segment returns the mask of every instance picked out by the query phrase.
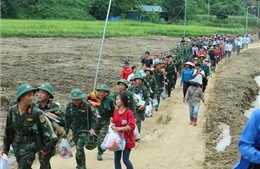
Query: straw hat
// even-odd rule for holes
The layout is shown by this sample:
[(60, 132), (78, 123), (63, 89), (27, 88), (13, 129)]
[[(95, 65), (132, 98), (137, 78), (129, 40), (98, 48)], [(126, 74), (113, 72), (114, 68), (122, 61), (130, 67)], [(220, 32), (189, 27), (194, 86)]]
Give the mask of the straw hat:
[(189, 65), (193, 67), (195, 67), (195, 65), (191, 62), (185, 62), (184, 65)]

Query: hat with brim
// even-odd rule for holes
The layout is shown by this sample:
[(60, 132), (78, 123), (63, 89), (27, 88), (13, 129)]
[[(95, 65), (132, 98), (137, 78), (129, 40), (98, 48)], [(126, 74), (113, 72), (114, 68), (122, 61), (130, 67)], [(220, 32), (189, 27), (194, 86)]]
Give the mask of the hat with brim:
[(77, 100), (86, 98), (87, 97), (80, 89), (76, 88), (74, 89), (70, 92), (69, 99), (73, 100)]
[(142, 76), (143, 75), (138, 74), (134, 76), (134, 80), (139, 79), (141, 79), (143, 81), (144, 80)]
[(110, 92), (110, 91), (107, 85), (106, 84), (102, 84), (97, 87), (97, 91), (103, 90), (104, 91)]
[(198, 60), (198, 57), (195, 57), (194, 60)]
[(146, 67), (145, 72), (150, 71), (151, 74), (153, 74), (153, 73), (152, 69), (148, 68), (147, 69)]
[(200, 84), (201, 86), (202, 82), (202, 77), (199, 73), (195, 78), (189, 81), (190, 83), (195, 84)]
[(51, 85), (47, 83), (43, 84), (41, 86), (37, 87), (37, 91), (40, 90), (41, 90), (45, 91), (51, 95), (50, 98), (53, 99), (54, 98), (53, 89)]
[(199, 57), (207, 57), (203, 54), (200, 54)]
[(160, 64), (162, 64), (162, 61), (155, 61), (154, 66), (155, 67)]
[(193, 67), (195, 67), (195, 65), (191, 62), (185, 62), (184, 65), (189, 65)]
[(21, 101), (20, 100), (20, 97), (24, 94), (31, 91), (35, 91), (33, 92), (35, 93), (37, 89), (33, 87), (29, 84), (25, 83), (27, 84), (23, 84), (18, 87), (17, 94), (17, 102)]
[(121, 83), (125, 85), (127, 88), (128, 86), (128, 84), (126, 80), (124, 79), (122, 79), (118, 81), (117, 84), (119, 85)]

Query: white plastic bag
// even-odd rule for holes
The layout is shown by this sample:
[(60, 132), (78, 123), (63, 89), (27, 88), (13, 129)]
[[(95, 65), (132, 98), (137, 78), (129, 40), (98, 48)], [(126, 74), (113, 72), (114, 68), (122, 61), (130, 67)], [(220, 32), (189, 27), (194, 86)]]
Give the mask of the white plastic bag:
[(134, 134), (135, 140), (140, 140), (140, 135), (137, 125), (135, 125)]
[(157, 98), (155, 98), (152, 100), (153, 106), (154, 107), (158, 106), (158, 102)]
[(110, 151), (117, 151), (124, 150), (125, 148), (126, 142), (124, 137), (122, 133), (116, 132), (113, 130), (112, 129), (112, 124), (110, 124), (109, 127), (108, 132), (105, 137), (101, 145), (101, 148), (104, 149), (108, 149)]
[(146, 117), (151, 117), (152, 115), (152, 111), (153, 107), (151, 102), (150, 100), (149, 105), (148, 104), (145, 108), (145, 113)]
[(6, 154), (2, 154), (4, 155), (0, 155), (0, 169), (10, 169), (9, 163), (8, 162), (8, 158)]
[(166, 88), (165, 86), (163, 89), (163, 91), (160, 95), (160, 96), (163, 100), (167, 97)]
[(71, 148), (67, 140), (67, 139), (62, 138), (60, 145), (59, 151), (58, 153), (61, 158), (66, 159), (73, 157), (72, 153)]

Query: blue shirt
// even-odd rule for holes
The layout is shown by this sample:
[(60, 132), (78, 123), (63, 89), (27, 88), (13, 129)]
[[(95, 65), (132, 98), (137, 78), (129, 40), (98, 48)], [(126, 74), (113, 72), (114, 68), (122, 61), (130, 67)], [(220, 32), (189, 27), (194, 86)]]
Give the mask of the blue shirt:
[(182, 72), (181, 83), (184, 81), (185, 82), (189, 82), (192, 78), (192, 74), (193, 76), (194, 70), (192, 68), (188, 69), (187, 68), (183, 68)]
[(240, 137), (239, 143), (238, 144), (239, 150), (241, 154), (241, 158), (240, 159), (236, 164), (233, 169), (247, 169), (252, 161), (252, 163), (260, 164), (260, 151), (256, 149), (256, 148), (260, 149), (260, 134), (259, 136), (260, 130), (260, 109), (258, 109), (254, 111), (248, 121), (246, 126), (243, 131)]

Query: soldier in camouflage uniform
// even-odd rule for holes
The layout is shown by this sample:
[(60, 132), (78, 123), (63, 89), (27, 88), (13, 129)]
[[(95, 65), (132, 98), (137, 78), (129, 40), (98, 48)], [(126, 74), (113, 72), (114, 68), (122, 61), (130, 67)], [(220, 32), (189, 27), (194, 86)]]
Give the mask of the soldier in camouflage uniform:
[(178, 63), (177, 56), (175, 55), (173, 55), (173, 63), (176, 69), (176, 72), (174, 74), (174, 80), (173, 89), (175, 89), (176, 81), (177, 83), (178, 72), (180, 72), (179, 61)]
[(106, 151), (101, 148), (101, 145), (108, 131), (108, 129), (110, 122), (110, 118), (113, 117), (113, 114), (115, 107), (113, 99), (110, 95), (110, 91), (107, 85), (106, 84), (102, 84), (97, 87), (98, 94), (98, 98), (101, 100), (101, 104), (98, 108), (99, 114), (100, 116), (98, 120), (97, 130), (98, 138), (98, 149), (97, 158), (99, 161), (103, 160), (102, 154)]
[[(14, 150), (16, 158), (18, 165), (18, 169), (31, 169), (32, 164), (35, 159), (35, 155), (37, 152), (37, 148), (40, 152), (42, 156), (44, 156), (49, 153), (51, 146), (52, 141), (51, 132), (47, 122), (44, 116), (37, 107), (33, 106), (33, 102), (34, 96), (36, 89), (29, 84), (24, 84), (19, 87), (17, 93), (17, 104), (11, 107), (10, 107), (9, 111), (7, 115), (6, 126), (4, 136), (4, 147), (2, 153), (8, 154), (11, 143)], [(34, 125), (38, 129), (36, 133), (33, 129)], [(37, 139), (37, 133), (41, 136)]]
[(68, 134), (70, 128), (72, 130), (73, 140), (76, 146), (76, 159), (77, 165), (76, 169), (86, 169), (86, 159), (84, 149), (84, 147), (90, 150), (95, 148), (96, 146), (96, 136), (95, 130), (97, 123), (97, 119), (94, 112), (94, 107), (89, 103), (84, 100), (83, 100), (86, 96), (83, 94), (81, 90), (76, 88), (72, 90), (68, 98), (72, 100), (72, 101), (67, 104), (65, 118), (66, 116), (66, 134)]
[(156, 80), (154, 76), (152, 76), (153, 72), (150, 68), (148, 68), (144, 71), (146, 72), (146, 77), (145, 75), (144, 80), (146, 80), (148, 82), (150, 91), (150, 97), (153, 99), (156, 95), (156, 90), (157, 84)]
[[(53, 118), (58, 120), (60, 121), (59, 126), (65, 127), (65, 117), (64, 113), (60, 110), (59, 105), (56, 104), (49, 99), (54, 99), (53, 89), (51, 85), (47, 83), (41, 85), (37, 88), (38, 94), (38, 100), (35, 104), (35, 106), (44, 111), (49, 110), (47, 109), (52, 109), (56, 108), (57, 110), (50, 112), (45, 113), (47, 114)], [(39, 152), (40, 169), (51, 169), (50, 161), (51, 157), (55, 155), (56, 151), (56, 145), (58, 141), (58, 137), (54, 139), (52, 139), (52, 143), (50, 151), (47, 155), (43, 156)], [(58, 134), (56, 128), (53, 121), (50, 119), (48, 120), (52, 121), (53, 128), (56, 134), (57, 136)], [(64, 137), (65, 133), (64, 130), (61, 136), (60, 134), (60, 137)]]
[(128, 85), (127, 81), (123, 79), (119, 80), (117, 83), (119, 86), (119, 91), (116, 91), (114, 94), (114, 100), (116, 100), (117, 95), (120, 95), (118, 94), (123, 93), (127, 95), (129, 103), (128, 106), (129, 104), (129, 109), (133, 112), (135, 119), (137, 115), (136, 110), (136, 100), (135, 102), (134, 97), (133, 93), (132, 93), (129, 91), (127, 91)]
[(157, 84), (157, 90), (156, 88), (157, 94), (158, 105), (155, 109), (157, 112), (158, 110), (158, 109), (160, 102), (160, 96), (163, 91), (163, 88), (165, 84), (165, 78), (162, 71), (161, 70), (161, 63), (162, 62), (158, 61), (154, 63), (154, 69), (155, 67), (153, 75), (155, 77)]
[(167, 92), (169, 98), (171, 96), (171, 92), (174, 84), (175, 84), (174, 80), (174, 76), (177, 74), (176, 71), (175, 65), (173, 64), (173, 60), (172, 55), (168, 55), (168, 57), (167, 55), (168, 61), (166, 65), (166, 70), (167, 74), (166, 76), (168, 85), (167, 86)]
[(136, 107), (137, 109), (136, 123), (138, 128), (139, 132), (141, 132), (141, 121), (144, 121), (145, 119), (145, 109), (146, 105), (149, 105), (149, 96), (147, 88), (142, 84), (143, 82), (143, 77), (140, 75), (136, 75), (134, 76), (135, 84), (134, 86), (130, 86), (128, 90), (129, 91), (133, 93), (141, 96), (143, 100), (144, 102), (145, 100), (145, 105), (139, 105)]

